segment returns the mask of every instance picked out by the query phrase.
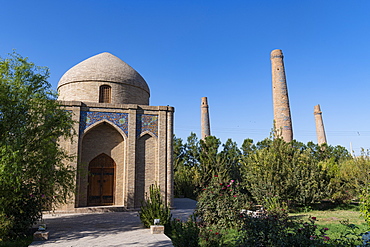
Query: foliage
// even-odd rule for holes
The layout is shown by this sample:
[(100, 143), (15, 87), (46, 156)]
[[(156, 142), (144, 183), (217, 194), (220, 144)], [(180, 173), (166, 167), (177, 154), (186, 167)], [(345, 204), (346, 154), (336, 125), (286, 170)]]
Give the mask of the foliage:
[(199, 236), (200, 236), (199, 240), (200, 246), (205, 247), (224, 247), (226, 246), (225, 242), (226, 232), (219, 228), (210, 226), (201, 226)]
[(198, 199), (196, 214), (204, 225), (208, 227), (227, 228), (234, 228), (240, 226), (240, 213), (242, 209), (249, 209), (251, 206), (247, 196), (243, 192), (240, 185), (237, 181), (231, 180), (227, 182), (223, 182), (217, 175), (215, 175), (208, 186), (204, 188)]
[(277, 138), (273, 140), (267, 140), (264, 148), (257, 150), (245, 156), (244, 162), (243, 179), (244, 187), (249, 189), (254, 198), (257, 202), (261, 203), (266, 195), (270, 194), (279, 196), (281, 200), (293, 205), (307, 205), (323, 198), (325, 189), (330, 180), (325, 171), (320, 166), (317, 161), (310, 156), (310, 150), (301, 150), (296, 148), (290, 143), (286, 143), (283, 139)]
[(0, 59), (0, 199), (0, 214), (6, 217), (0, 220), (0, 224), (6, 226), (0, 237), (4, 240), (10, 238), (23, 237), (30, 226), (40, 217), (43, 208), (57, 205), (65, 202), (74, 193), (74, 171), (66, 162), (69, 158), (56, 141), (60, 138), (71, 138), (73, 134), (71, 115), (60, 106), (56, 100), (56, 93), (51, 90), (47, 79), (49, 75), (48, 69), (37, 66), (14, 52), (8, 59)]
[(327, 234), (328, 228), (324, 227), (320, 228), (318, 227), (316, 217), (310, 217), (308, 221), (298, 220), (285, 216), (273, 216), (267, 215), (264, 217), (259, 217), (257, 218), (246, 215), (244, 218), (244, 224), (242, 230), (241, 238), (239, 240), (239, 246), (298, 246), (302, 247), (307, 246), (343, 246), (366, 246), (361, 244), (361, 236), (362, 236), (355, 225), (347, 222), (342, 222), (344, 229), (341, 233), (339, 238), (331, 239)]
[[(343, 160), (350, 159), (351, 157), (349, 151), (345, 148), (341, 146), (332, 146), (325, 143), (321, 145), (316, 144), (312, 142), (308, 142), (305, 146), (304, 144), (302, 150), (310, 150), (312, 157), (318, 161), (322, 161), (330, 159), (337, 163)], [(297, 143), (299, 142), (293, 141)]]
[(238, 156), (228, 156), (227, 154), (232, 151), (233, 147), (230, 147), (230, 151), (226, 149), (231, 145), (233, 145), (231, 140), (228, 140), (228, 144), (224, 144), (224, 149), (222, 152), (218, 152), (221, 143), (219, 139), (213, 136), (208, 136), (204, 140), (200, 140), (200, 146), (201, 150), (200, 155), (200, 164), (199, 169), (200, 179), (201, 183), (198, 185), (202, 188), (208, 185), (213, 177), (216, 175), (220, 177), (220, 179), (225, 181), (231, 179), (231, 174), (235, 172), (234, 166), (234, 162), (238, 162)]
[(170, 234), (172, 242), (175, 247), (198, 247), (199, 245), (199, 233), (200, 231), (198, 226), (194, 215), (190, 217), (187, 221), (183, 222), (179, 219), (175, 219), (171, 220), (170, 227)]
[(0, 241), (0, 247), (28, 247), (33, 241), (33, 235), (31, 231), (27, 235), (26, 237), (17, 239), (16, 240)]
[(357, 199), (361, 193), (363, 188), (370, 182), (370, 160), (369, 153), (363, 150), (360, 156), (349, 159), (341, 160), (340, 162), (336, 163), (329, 161), (323, 164), (328, 171), (332, 174), (332, 180), (330, 181), (329, 188), (332, 192), (331, 198), (338, 203), (348, 202), (352, 199)]
[(315, 218), (309, 218), (309, 222), (295, 221), (285, 216), (283, 217), (271, 216), (253, 217), (248, 215), (244, 215), (243, 220), (244, 220), (244, 224), (242, 228), (242, 234), (239, 240), (239, 246), (277, 246), (275, 247), (284, 246), (323, 246), (323, 240), (320, 235), (321, 231), (317, 236), (317, 228), (314, 223)]
[(188, 138), (186, 144), (182, 144), (182, 140), (175, 137), (174, 142), (174, 165), (175, 169), (174, 173), (175, 181), (175, 195), (181, 195), (195, 199), (203, 187), (207, 186), (213, 176), (217, 174), (217, 175), (225, 180), (236, 179), (241, 179), (240, 168), (241, 152), (237, 146), (237, 144), (230, 139), (222, 145), (223, 149), (219, 152), (221, 141), (212, 135), (200, 141), (193, 132)]
[(270, 196), (266, 196), (264, 199), (263, 205), (268, 215), (272, 216), (283, 217), (287, 216), (288, 212), (288, 207), (286, 203), (287, 202), (281, 201), (281, 200), (278, 196), (274, 196), (268, 195)]
[[(335, 238), (333, 234), (329, 234), (333, 226), (319, 225), (320, 221), (319, 217), (308, 217), (308, 220), (303, 220), (297, 219), (297, 216), (292, 217), (285, 214), (275, 215), (268, 212), (260, 217), (254, 217), (246, 213), (241, 214), (241, 225), (236, 228), (218, 227), (215, 225), (207, 225), (201, 222), (196, 222), (194, 216), (186, 222), (182, 222), (178, 219), (171, 222), (172, 235), (170, 236), (175, 246), (258, 246), (324, 246), (328, 247), (363, 246), (369, 246), (369, 233), (361, 233), (364, 229), (359, 229), (356, 225), (347, 223), (349, 221), (341, 221), (341, 227), (334, 230), (339, 232)], [(320, 213), (320, 211), (315, 211), (315, 213)]]
[(359, 231), (359, 227), (353, 224), (350, 224), (348, 220), (344, 220), (346, 221), (341, 221), (341, 224), (346, 228), (340, 233), (340, 237), (336, 239), (332, 239), (331, 242), (334, 246), (358, 246), (361, 242), (361, 235), (362, 235)]
[[(265, 196), (269, 193), (279, 196), (281, 201), (285, 201), (290, 206), (303, 206), (308, 207), (313, 203), (324, 199), (330, 199), (336, 203), (343, 203), (359, 196), (358, 189), (366, 181), (368, 173), (357, 174), (361, 169), (367, 167), (367, 158), (353, 159), (345, 148), (340, 146), (318, 145), (311, 142), (304, 144), (294, 140), (287, 144), (280, 138), (267, 138), (255, 144), (252, 139), (245, 139), (240, 150), (236, 143), (229, 139), (223, 144), (215, 136), (210, 136), (200, 141), (193, 132), (185, 143), (175, 137), (174, 141), (175, 195), (189, 197), (194, 199), (201, 193), (201, 189), (208, 185), (212, 177), (217, 174), (224, 181), (235, 179), (242, 183), (246, 193), (252, 194), (256, 202), (262, 203)], [(352, 163), (356, 169), (351, 170)]]
[(368, 184), (363, 190), (361, 197), (361, 203), (360, 208), (361, 214), (365, 220), (369, 227), (370, 227), (370, 184)]
[[(364, 228), (357, 228), (354, 224), (343, 223), (338, 237), (329, 238), (327, 226), (319, 228), (315, 217), (310, 217), (308, 222), (288, 216), (287, 211), (294, 206), (299, 206), (310, 210), (323, 199), (330, 199), (336, 203), (346, 202), (357, 197), (360, 189), (369, 182), (368, 171), (369, 161), (367, 154), (356, 158), (351, 158), (349, 152), (342, 146), (318, 145), (311, 142), (304, 144), (294, 140), (288, 144), (280, 138), (268, 138), (255, 144), (252, 139), (246, 139), (240, 149), (230, 140), (221, 146), (220, 140), (213, 136), (208, 137), (204, 140), (198, 140), (193, 133), (188, 139), (188, 143), (183, 144), (178, 142), (181, 151), (178, 156), (183, 166), (178, 171), (181, 179), (197, 189), (198, 201), (196, 212), (198, 222), (191, 225), (198, 228), (197, 237), (201, 246), (356, 246), (361, 244), (361, 232)], [(262, 217), (241, 214), (242, 209), (250, 209), (252, 196), (255, 203), (263, 204), (267, 213)], [(368, 205), (370, 191), (367, 189), (363, 194), (363, 206)], [(362, 234), (366, 241), (368, 235)]]
[[(14, 217), (9, 218), (8, 216), (3, 213), (1, 213), (0, 216), (0, 236), (6, 236), (10, 230), (11, 229), (14, 222)], [(1, 244), (1, 240), (0, 242)]]
[[(191, 162), (192, 158), (189, 157), (191, 153), (190, 149), (187, 149), (188, 146), (184, 145), (181, 139), (174, 137), (174, 188), (175, 196), (179, 197), (182, 196), (189, 198), (195, 199), (195, 191), (197, 184), (196, 180), (195, 180), (197, 169), (193, 162)], [(192, 142), (189, 139), (189, 137), (187, 142)]]
[(160, 224), (163, 225), (167, 225), (170, 223), (171, 217), (171, 212), (169, 206), (166, 206), (161, 197), (160, 188), (159, 186), (152, 184), (149, 189), (149, 197), (147, 194), (146, 199), (146, 200), (142, 202), (141, 210), (139, 214), (140, 214), (140, 218), (145, 227), (149, 227), (154, 224), (154, 219), (160, 219)]

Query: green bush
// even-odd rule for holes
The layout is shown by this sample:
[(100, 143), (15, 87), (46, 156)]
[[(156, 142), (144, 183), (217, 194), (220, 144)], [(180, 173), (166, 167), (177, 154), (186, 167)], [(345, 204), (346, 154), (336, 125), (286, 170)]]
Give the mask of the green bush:
[(369, 227), (370, 227), (370, 184), (369, 184), (363, 189), (361, 197), (361, 201), (360, 208), (361, 214), (365, 220)]
[(319, 230), (315, 224), (316, 217), (309, 218), (307, 222), (294, 220), (286, 216), (267, 215), (260, 217), (255, 217), (244, 214), (243, 219), (244, 220), (237, 246), (257, 246), (272, 247), (295, 246), (299, 247), (320, 246), (334, 246), (329, 244), (330, 238), (327, 237), (325, 233), (328, 229), (324, 228)]
[(251, 209), (251, 204), (247, 195), (242, 190), (241, 186), (237, 181), (231, 180), (227, 182), (222, 182), (216, 174), (211, 180), (209, 185), (201, 192), (199, 196), (196, 210), (196, 214), (200, 219), (201, 222), (208, 227), (214, 227), (222, 229), (233, 228), (240, 226), (240, 213), (242, 209)]
[(29, 233), (29, 229), (35, 221), (41, 217), (42, 205), (41, 198), (38, 198), (31, 193), (27, 186), (23, 186), (23, 190), (17, 191), (9, 191), (9, 195), (10, 194), (14, 195), (14, 199), (11, 202), (7, 201), (3, 201), (6, 206), (3, 210), (2, 216), (0, 220), (0, 233), (0, 237), (4, 240), (23, 238)]
[(171, 221), (170, 228), (170, 235), (172, 242), (175, 247), (198, 247), (199, 245), (199, 233), (200, 231), (196, 221), (195, 216), (191, 216), (187, 221), (183, 222), (179, 219), (174, 219)]
[(347, 203), (354, 199), (359, 199), (363, 189), (370, 181), (370, 157), (368, 152), (363, 151), (361, 156), (343, 160), (338, 163), (334, 163), (328, 160), (325, 165), (332, 175), (333, 179), (330, 181), (329, 188), (332, 190), (331, 197), (332, 200), (338, 203)]
[(12, 226), (14, 222), (14, 219), (10, 218), (3, 213), (0, 213), (0, 243), (3, 240), (7, 240), (5, 239), (7, 238), (3, 239), (10, 231), (11, 228), (12, 230)]
[(146, 196), (146, 200), (142, 202), (141, 210), (139, 214), (140, 214), (140, 218), (145, 227), (149, 227), (154, 224), (154, 219), (160, 219), (160, 224), (163, 225), (167, 225), (170, 223), (171, 217), (171, 213), (170, 209), (163, 201), (161, 197), (160, 188), (159, 186), (152, 184), (149, 189), (149, 196)]
[(268, 215), (282, 217), (284, 217), (288, 215), (288, 207), (286, 203), (282, 201), (281, 200), (278, 196), (266, 196), (264, 199), (263, 205)]
[(262, 149), (255, 150), (244, 156), (243, 177), (243, 186), (249, 190), (256, 202), (262, 204), (266, 195), (270, 194), (279, 196), (280, 199), (289, 205), (308, 205), (322, 199), (325, 195), (325, 191), (330, 179), (326, 171), (319, 165), (317, 160), (313, 158), (310, 148), (303, 150), (295, 147), (296, 143), (287, 143), (279, 137), (273, 140), (267, 139)]

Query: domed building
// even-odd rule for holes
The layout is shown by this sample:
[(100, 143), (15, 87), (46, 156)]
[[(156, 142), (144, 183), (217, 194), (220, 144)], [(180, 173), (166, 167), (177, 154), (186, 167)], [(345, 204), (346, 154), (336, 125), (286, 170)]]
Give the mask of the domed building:
[(62, 208), (63, 211), (72, 211), (79, 207), (106, 206), (112, 205), (127, 208), (139, 208), (151, 183), (159, 185), (166, 202), (172, 204), (173, 194), (173, 175), (172, 156), (173, 118), (174, 108), (167, 106), (149, 106), (150, 91), (146, 82), (140, 74), (119, 58), (109, 53), (104, 52), (81, 62), (70, 69), (63, 75), (58, 84), (59, 102), (70, 112), (76, 122), (75, 127), (77, 135), (73, 141), (61, 141), (61, 146), (77, 159), (72, 164), (76, 169), (76, 194), (74, 200)]

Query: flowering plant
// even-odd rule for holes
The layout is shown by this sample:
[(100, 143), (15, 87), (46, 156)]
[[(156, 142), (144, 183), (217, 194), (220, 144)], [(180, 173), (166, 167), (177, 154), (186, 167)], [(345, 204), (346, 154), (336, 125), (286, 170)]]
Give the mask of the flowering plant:
[(203, 189), (198, 198), (198, 202), (196, 212), (197, 215), (204, 224), (208, 226), (213, 226), (223, 228), (234, 228), (241, 225), (240, 213), (242, 209), (250, 209), (251, 205), (249, 198), (244, 192), (237, 181), (233, 180), (230, 180), (226, 182), (219, 181), (218, 177), (214, 176), (207, 187)]

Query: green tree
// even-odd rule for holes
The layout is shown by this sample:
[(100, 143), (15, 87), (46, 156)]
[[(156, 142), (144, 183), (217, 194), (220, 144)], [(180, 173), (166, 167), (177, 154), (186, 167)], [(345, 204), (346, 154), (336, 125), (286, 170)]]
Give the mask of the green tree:
[(330, 159), (337, 163), (344, 160), (352, 158), (348, 150), (340, 145), (334, 146), (329, 145), (325, 143), (321, 145), (316, 144), (312, 142), (308, 142), (307, 145), (305, 145), (304, 149), (310, 149), (311, 152), (314, 158), (315, 158), (319, 161), (322, 161)]
[(272, 140), (265, 140), (261, 149), (258, 149), (244, 157), (243, 181), (245, 188), (251, 193), (255, 200), (259, 203), (263, 202), (266, 196), (273, 195), (277, 196), (284, 201), (297, 205), (307, 205), (321, 199), (324, 195), (325, 188), (328, 184), (330, 179), (326, 172), (322, 169), (317, 160), (313, 158), (309, 150), (302, 150), (302, 147), (297, 148), (295, 143), (286, 143), (282, 138), (276, 138)]
[(199, 140), (196, 135), (193, 131), (187, 139), (187, 143), (185, 144), (184, 145), (184, 149), (186, 154), (184, 156), (184, 162), (186, 166), (191, 167), (199, 167), (200, 159), (200, 145)]
[(199, 140), (196, 135), (196, 134), (192, 133), (187, 139), (187, 143), (183, 144), (181, 138), (174, 138), (174, 164), (175, 170), (174, 174), (175, 186), (175, 195), (182, 195), (195, 199), (201, 190), (203, 188), (207, 186), (212, 178), (216, 175), (223, 181), (236, 180), (241, 181), (241, 164), (242, 152), (237, 146), (237, 144), (230, 139), (227, 140), (225, 144), (222, 144), (222, 149), (220, 152), (221, 141), (214, 136), (205, 137), (205, 140)]
[(5, 226), (1, 233), (0, 239), (21, 237), (35, 221), (40, 218), (43, 208), (65, 202), (73, 191), (74, 177), (74, 172), (65, 161), (69, 158), (56, 141), (60, 138), (71, 138), (73, 134), (72, 128), (73, 124), (70, 113), (61, 108), (56, 100), (56, 93), (52, 91), (50, 85), (47, 81), (49, 74), (48, 68), (39, 67), (14, 52), (6, 59), (0, 58), (0, 225)]
[(362, 192), (363, 188), (367, 187), (370, 182), (370, 160), (369, 151), (365, 152), (365, 150), (363, 150), (360, 156), (352, 158), (347, 158), (341, 159), (336, 163), (334, 158), (327, 159), (326, 161), (321, 162), (322, 166), (328, 171), (332, 178), (328, 187), (328, 193), (332, 201), (339, 203), (348, 202), (353, 199), (358, 199)]
[(174, 186), (175, 196), (182, 196), (195, 199), (195, 190), (197, 185), (197, 181), (195, 179), (197, 170), (196, 161), (191, 160), (188, 156), (189, 153), (186, 148), (187, 146), (182, 143), (182, 139), (174, 137), (174, 142), (173, 146), (174, 152)]

